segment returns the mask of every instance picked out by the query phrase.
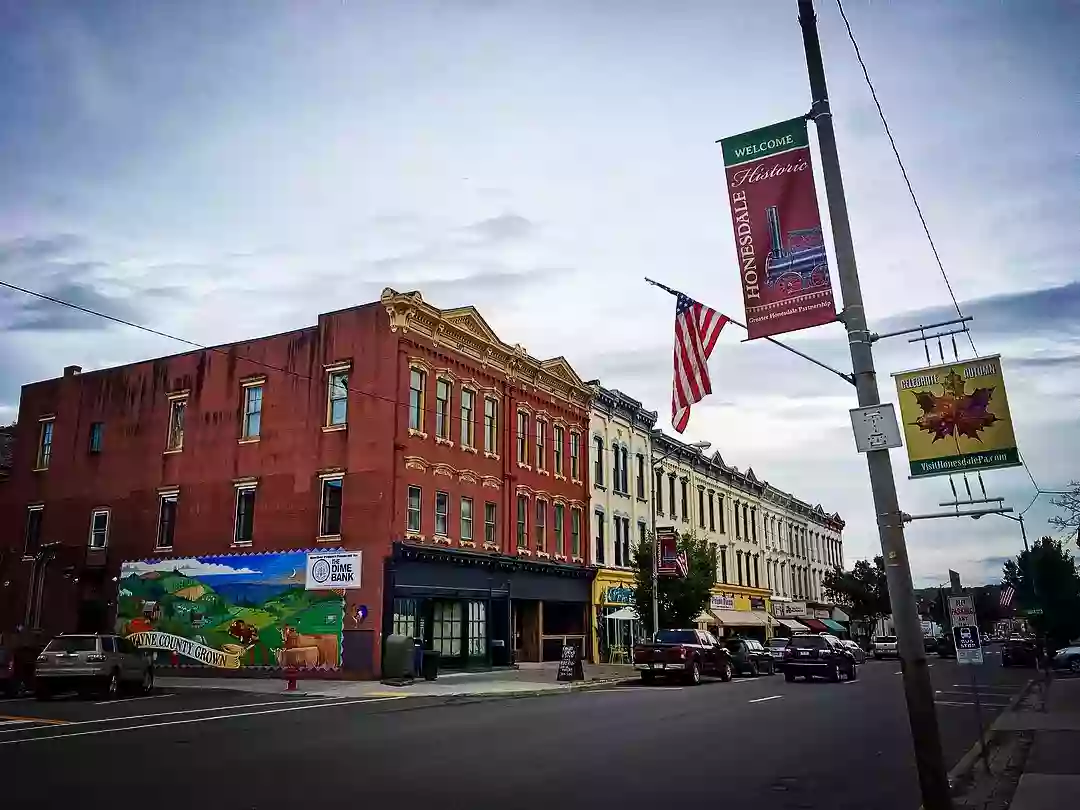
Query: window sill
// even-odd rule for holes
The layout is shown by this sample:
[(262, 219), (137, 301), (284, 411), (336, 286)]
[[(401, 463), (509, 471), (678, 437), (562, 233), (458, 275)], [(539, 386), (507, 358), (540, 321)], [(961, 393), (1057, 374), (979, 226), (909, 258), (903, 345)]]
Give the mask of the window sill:
[(576, 563), (584, 563), (584, 559), (582, 557), (576, 556), (571, 558), (571, 562)]
[(495, 543), (484, 543), (483, 548), (489, 551), (499, 551), (499, 546)]
[(234, 541), (231, 545), (232, 548), (248, 548), (252, 546), (252, 542), (248, 541), (244, 542)]
[(484, 451), (485, 458), (491, 459), (496, 461), (500, 460), (500, 456), (496, 453), (488, 452), (489, 451)]
[(517, 466), (521, 469), (532, 471), (532, 467), (530, 465), (520, 462), (518, 462)]
[(183, 447), (179, 447), (181, 448), (167, 449), (163, 451), (163, 455), (179, 454), (183, 452)]
[(642, 503), (647, 503), (647, 499), (640, 495), (638, 495), (637, 497), (636, 495), (636, 500)]
[(154, 548), (154, 552), (159, 554), (162, 553), (172, 553), (175, 548), (171, 546), (167, 547), (161, 546), (157, 546)]
[(35, 555), (24, 554), (22, 557), (22, 561), (25, 562), (33, 561), (35, 559)]
[(410, 427), (408, 431), (410, 437), (414, 437), (422, 439), (428, 439), (428, 434), (420, 430)]
[(536, 557), (539, 559), (544, 559), (546, 560), (551, 558), (551, 554), (541, 550), (536, 552)]
[(476, 546), (475, 542), (468, 540), (463, 539), (459, 541), (460, 547), (465, 548), (475, 548)]
[(567, 480), (566, 476), (562, 475), (558, 473), (555, 473), (554, 476), (555, 480), (565, 481)]
[(48, 471), (49, 467), (37, 467), (33, 468), (32, 472), (43, 472)]
[(333, 535), (319, 535), (316, 539), (318, 543), (340, 543), (342, 539), (340, 533)]
[(594, 488), (599, 490), (606, 491), (606, 487), (602, 484), (598, 483), (594, 483)]
[(255, 437), (242, 438), (238, 439), (238, 444), (242, 445), (247, 444), (252, 444), (261, 442), (261, 437), (257, 436)]
[(478, 450), (474, 446), (462, 444), (460, 449), (465, 452), (473, 454), (477, 454)]
[(553, 560), (557, 562), (566, 562), (568, 559), (566, 555), (560, 554), (553, 555)]
[(584, 485), (583, 479), (573, 478), (571, 480), (571, 484), (580, 486)]
[(347, 423), (343, 424), (327, 425), (322, 426), (321, 430), (325, 433), (332, 432), (347, 431)]
[(452, 540), (449, 537), (445, 536), (436, 535), (433, 539), (434, 544), (450, 546), (452, 544)]
[(453, 447), (454, 445), (453, 441), (447, 438), (436, 436), (435, 439), (436, 444), (446, 446)]
[(532, 557), (532, 551), (525, 547), (518, 547), (517, 552), (518, 556), (523, 556)]
[(538, 474), (546, 476), (549, 476), (550, 474), (547, 470), (542, 468), (538, 468), (537, 471)]
[(427, 538), (423, 535), (418, 533), (407, 532), (404, 536), (405, 539), (408, 540), (424, 542)]

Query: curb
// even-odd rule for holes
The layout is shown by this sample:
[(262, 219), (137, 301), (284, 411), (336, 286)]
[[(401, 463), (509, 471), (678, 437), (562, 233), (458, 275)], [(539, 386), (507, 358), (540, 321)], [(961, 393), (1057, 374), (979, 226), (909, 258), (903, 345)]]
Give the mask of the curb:
[[(980, 755), (980, 741), (977, 740), (959, 761), (948, 773), (948, 779), (951, 786), (957, 781), (967, 776), (974, 766)], [(1027, 696), (1036, 682), (1041, 679), (1038, 675), (1028, 680), (1026, 684), (1020, 689), (998, 716), (999, 717), (1015, 709), (1018, 704)], [(992, 746), (992, 738), (997, 721), (995, 717), (995, 721), (985, 731), (988, 748)]]

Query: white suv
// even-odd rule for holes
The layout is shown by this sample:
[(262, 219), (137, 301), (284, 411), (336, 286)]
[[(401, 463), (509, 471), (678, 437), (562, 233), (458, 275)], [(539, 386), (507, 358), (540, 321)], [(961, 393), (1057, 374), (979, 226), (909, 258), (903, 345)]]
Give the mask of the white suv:
[(877, 636), (872, 643), (872, 654), (875, 659), (879, 659), (887, 656), (898, 657), (897, 637), (893, 636)]

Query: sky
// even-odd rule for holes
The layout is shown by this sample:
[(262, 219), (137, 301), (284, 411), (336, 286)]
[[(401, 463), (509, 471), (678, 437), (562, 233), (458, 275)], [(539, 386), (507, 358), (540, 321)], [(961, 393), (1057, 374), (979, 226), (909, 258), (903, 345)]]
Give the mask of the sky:
[[(67, 2), (0, 0), (0, 279), (204, 344), (223, 343), (315, 324), (318, 313), (375, 300), (384, 286), (418, 290), (436, 307), (476, 306), (503, 340), (542, 358), (564, 354), (580, 375), (639, 398), (669, 426), (674, 299), (642, 281), (657, 279), (741, 320), (741, 297), (718, 138), (804, 114), (810, 104), (795, 0), (446, 0), (427, 2)], [(980, 354), (1001, 354), (1020, 448), (1041, 488), (1060, 489), (1076, 477), (1080, 427), (1080, 228), (1080, 59), (1080, 4), (1076, 0), (909, 2), (846, 0), (848, 15), (940, 253)], [(855, 452), (848, 413), (855, 393), (844, 380), (728, 326), (709, 362), (715, 394), (693, 409), (686, 440), (709, 440), (728, 462), (845, 518), (847, 560), (873, 555), (879, 548), (864, 459)], [(952, 317), (951, 301), (898, 170), (834, 0), (818, 0), (819, 27), (862, 287), (871, 329), (882, 332)], [(183, 351), (184, 345), (0, 289), (0, 424), (15, 419), (21, 384), (60, 375), (68, 363), (92, 369)], [(971, 582), (994, 581), (1021, 543), (1015, 522), (989, 517), (918, 521), (906, 531), (916, 584), (942, 583), (951, 567)], [(902, 509), (929, 513), (951, 497), (947, 478), (909, 482), (902, 450), (892, 451)], [(850, 367), (842, 325), (832, 324), (791, 336), (792, 345), (839, 367)], [(889, 373), (923, 364), (922, 348), (901, 338), (876, 344), (882, 394), (895, 400)], [(1020, 511), (1035, 493), (1026, 471), (987, 472), (986, 489)], [(1045, 534), (1052, 507), (1044, 496), (1025, 514), (1030, 536)]]

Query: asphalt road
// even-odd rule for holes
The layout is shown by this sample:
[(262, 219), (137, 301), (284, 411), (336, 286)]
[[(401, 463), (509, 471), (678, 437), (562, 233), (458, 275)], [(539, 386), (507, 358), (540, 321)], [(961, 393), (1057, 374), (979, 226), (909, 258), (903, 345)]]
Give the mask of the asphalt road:
[[(758, 808), (916, 810), (919, 800), (897, 662), (867, 662), (853, 683), (786, 683), (780, 675), (699, 686), (623, 686), (551, 696), (446, 704), (437, 700), (296, 698), (189, 690), (109, 703), (88, 700), (0, 701), (0, 760), (7, 778), (1, 793), (5, 807), (132, 806), (152, 808), (291, 808), (341, 800), (365, 806), (414, 808), (426, 803), (474, 808), (534, 806), (551, 800), (562, 810), (618, 804), (620, 810), (663, 807), (686, 801)], [(968, 671), (952, 661), (931, 660), (947, 762), (951, 767), (978, 737)], [(988, 721), (1033, 673), (1028, 670), (1002, 670), (993, 656), (979, 674)]]

